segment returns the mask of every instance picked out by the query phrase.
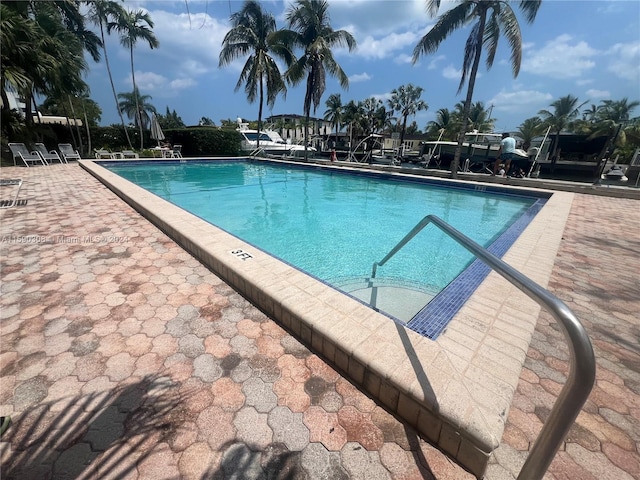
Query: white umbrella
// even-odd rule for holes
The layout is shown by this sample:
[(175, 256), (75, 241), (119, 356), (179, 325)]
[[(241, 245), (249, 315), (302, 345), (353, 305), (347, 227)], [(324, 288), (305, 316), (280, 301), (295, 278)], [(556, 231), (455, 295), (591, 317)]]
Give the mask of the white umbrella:
[(151, 138), (158, 141), (158, 144), (165, 139), (163, 132), (155, 114), (156, 113), (152, 113), (150, 130), (151, 132)]

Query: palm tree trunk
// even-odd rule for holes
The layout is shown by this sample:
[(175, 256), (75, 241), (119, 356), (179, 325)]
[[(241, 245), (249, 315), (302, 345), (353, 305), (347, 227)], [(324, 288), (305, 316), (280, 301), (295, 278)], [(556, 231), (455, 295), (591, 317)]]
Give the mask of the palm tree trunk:
[(133, 150), (132, 142), (131, 142), (126, 125), (125, 126), (124, 118), (120, 109), (114, 84), (109, 61), (106, 48), (103, 25), (102, 21), (100, 21), (100, 29), (105, 61), (112, 90), (117, 111), (120, 118), (121, 122), (129, 148)]
[(310, 113), (311, 99), (312, 99), (314, 67), (313, 66), (307, 79), (307, 88), (305, 97), (304, 108), (305, 117), (304, 134), (304, 159), (306, 163), (308, 160), (308, 137)]
[(90, 130), (85, 107), (83, 102), (82, 102), (84, 118), (87, 136), (88, 145), (87, 148), (87, 156), (90, 156), (90, 154), (92, 150), (92, 144)]
[(401, 148), (402, 147), (406, 131), (407, 115), (404, 115), (403, 119), (403, 123), (400, 138), (400, 143), (399, 148)]
[(259, 105), (258, 124), (258, 130), (256, 146), (258, 150), (260, 147), (260, 135), (262, 122), (263, 102), (263, 81), (262, 76), (259, 81), (260, 81), (259, 89), (260, 91), (260, 101)]
[(133, 56), (133, 43), (130, 47), (130, 60), (132, 72), (133, 93), (134, 93), (136, 108), (136, 114), (139, 128), (140, 136), (140, 150), (143, 150), (144, 146), (143, 142), (144, 142), (142, 122), (142, 116), (140, 110), (138, 95), (135, 78), (135, 74)]
[(460, 161), (462, 146), (468, 123), (468, 119), (471, 105), (476, 78), (481, 56), (482, 50), (481, 46), (485, 28), (486, 20), (486, 10), (483, 10), (480, 14), (478, 34), (477, 41), (478, 45), (475, 52), (473, 64), (468, 83), (467, 95), (465, 100), (462, 124), (459, 132), (457, 145), (455, 150), (454, 157), (451, 167), (451, 178), (457, 179), (457, 172)]
[(68, 100), (70, 105), (71, 111), (74, 121), (76, 127), (76, 131), (78, 136), (79, 144), (79, 149), (81, 153), (84, 149), (79, 126), (78, 126), (75, 112), (73, 104), (71, 100), (71, 96), (69, 94), (68, 96)]

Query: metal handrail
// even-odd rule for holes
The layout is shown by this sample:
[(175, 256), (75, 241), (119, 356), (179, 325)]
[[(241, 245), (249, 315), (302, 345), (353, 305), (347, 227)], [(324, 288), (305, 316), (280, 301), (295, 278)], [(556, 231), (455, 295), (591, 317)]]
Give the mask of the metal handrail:
[(541, 480), (591, 392), (595, 379), (595, 359), (592, 345), (584, 327), (566, 304), (542, 287), (436, 216), (428, 214), (379, 262), (374, 262), (371, 277), (375, 278), (377, 267), (383, 265), (428, 224), (432, 223), (486, 264), (501, 275), (543, 307), (547, 308), (559, 324), (569, 345), (570, 355), (570, 371), (566, 382), (560, 393), (529, 454), (518, 476), (518, 480)]

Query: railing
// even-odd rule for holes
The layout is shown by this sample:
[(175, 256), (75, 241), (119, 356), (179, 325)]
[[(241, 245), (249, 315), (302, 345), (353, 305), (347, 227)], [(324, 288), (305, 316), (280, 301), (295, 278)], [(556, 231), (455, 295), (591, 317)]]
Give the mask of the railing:
[(251, 157), (264, 156), (265, 154), (265, 152), (263, 148), (261, 147), (259, 147), (250, 152), (249, 156)]
[(537, 480), (542, 478), (587, 399), (595, 381), (595, 359), (591, 343), (584, 327), (565, 303), (469, 238), (434, 215), (427, 215), (380, 261), (373, 264), (371, 278), (375, 278), (377, 268), (383, 265), (427, 225), (432, 223), (486, 264), (505, 278), (552, 314), (561, 327), (570, 349), (570, 369), (568, 378), (555, 403), (546, 422), (543, 426), (518, 476), (518, 480)]

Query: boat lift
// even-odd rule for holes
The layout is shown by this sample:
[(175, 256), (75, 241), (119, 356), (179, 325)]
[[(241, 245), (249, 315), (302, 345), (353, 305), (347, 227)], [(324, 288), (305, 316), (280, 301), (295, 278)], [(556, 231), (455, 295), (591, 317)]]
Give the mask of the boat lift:
[[(354, 150), (349, 149), (347, 160), (348, 162), (359, 163), (373, 163), (373, 154), (374, 148), (371, 148), (365, 152), (364, 157), (360, 160), (356, 159), (355, 153), (361, 145), (365, 144), (370, 139), (374, 140), (372, 147), (377, 143), (380, 145), (380, 149), (381, 155), (385, 156), (383, 146), (380, 142), (380, 138), (384, 138), (382, 135), (373, 133), (367, 136), (357, 144)], [(395, 150), (389, 158), (391, 165), (395, 165), (397, 166), (401, 164), (401, 161)]]

